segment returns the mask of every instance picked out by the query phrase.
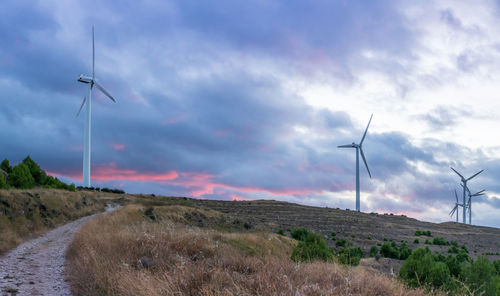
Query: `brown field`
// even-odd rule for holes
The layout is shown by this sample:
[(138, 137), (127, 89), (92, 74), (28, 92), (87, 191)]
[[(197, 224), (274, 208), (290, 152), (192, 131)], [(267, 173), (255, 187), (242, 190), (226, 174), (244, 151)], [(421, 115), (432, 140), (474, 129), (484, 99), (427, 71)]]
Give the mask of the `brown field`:
[[(77, 192), (49, 189), (34, 189), (30, 190), (12, 189), (10, 190), (0, 190), (0, 255), (20, 244), (25, 241), (40, 235), (55, 227), (76, 219), (98, 212), (103, 211), (105, 207), (104, 195), (95, 193)], [(113, 196), (113, 194), (107, 194), (107, 196)]]
[[(348, 267), (334, 263), (319, 262), (296, 264), (290, 260), (291, 251), (296, 242), (286, 237), (263, 231), (229, 232), (235, 225), (238, 231), (241, 225), (233, 217), (211, 210), (203, 210), (187, 206), (154, 206), (129, 205), (120, 210), (94, 219), (85, 224), (77, 234), (67, 253), (68, 267), (68, 277), (75, 295), (426, 295), (422, 290), (411, 290), (395, 279), (363, 267)], [(214, 230), (213, 227), (226, 230)]]

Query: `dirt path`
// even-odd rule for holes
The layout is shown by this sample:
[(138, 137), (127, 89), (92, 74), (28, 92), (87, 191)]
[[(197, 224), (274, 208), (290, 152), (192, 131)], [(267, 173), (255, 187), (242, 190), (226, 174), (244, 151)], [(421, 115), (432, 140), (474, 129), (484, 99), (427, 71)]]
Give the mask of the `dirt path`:
[(76, 231), (82, 226), (84, 222), (96, 215), (91, 215), (74, 221), (52, 230), (41, 237), (35, 239), (22, 244), (16, 248), (0, 258), (0, 295), (71, 295), (69, 284), (64, 279), (64, 273), (65, 255), (67, 248), (71, 242)]

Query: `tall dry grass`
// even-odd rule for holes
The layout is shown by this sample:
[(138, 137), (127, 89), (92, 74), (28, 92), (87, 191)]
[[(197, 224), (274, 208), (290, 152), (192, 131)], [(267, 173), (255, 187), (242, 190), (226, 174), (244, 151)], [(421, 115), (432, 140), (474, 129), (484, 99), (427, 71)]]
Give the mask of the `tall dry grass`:
[(72, 220), (104, 210), (105, 203), (93, 193), (77, 192), (71, 192), (62, 190), (50, 189), (34, 189), (28, 190), (13, 189), (9, 190), (0, 190), (0, 255), (27, 240), (40, 235), (48, 230)]
[[(114, 212), (88, 221), (77, 234), (67, 253), (67, 275), (75, 295), (426, 295), (422, 290), (410, 290), (394, 279), (360, 267), (347, 267), (339, 264), (318, 262), (296, 265), (289, 258), (296, 242), (284, 236), (263, 232), (255, 233), (230, 233), (184, 225), (181, 220), (191, 211), (203, 211), (195, 208), (166, 206), (154, 208), (155, 217), (154, 221), (145, 214), (145, 209), (137, 205), (131, 205)], [(206, 217), (214, 213), (206, 213)]]

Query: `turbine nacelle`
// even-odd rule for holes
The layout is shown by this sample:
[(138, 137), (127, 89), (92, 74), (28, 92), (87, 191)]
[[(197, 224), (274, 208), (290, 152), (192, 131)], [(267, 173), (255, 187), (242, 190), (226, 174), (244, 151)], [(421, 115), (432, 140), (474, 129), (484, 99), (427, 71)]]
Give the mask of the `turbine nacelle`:
[(92, 82), (92, 77), (89, 77), (82, 74), (82, 75), (79, 76), (77, 80), (79, 82), (88, 84)]

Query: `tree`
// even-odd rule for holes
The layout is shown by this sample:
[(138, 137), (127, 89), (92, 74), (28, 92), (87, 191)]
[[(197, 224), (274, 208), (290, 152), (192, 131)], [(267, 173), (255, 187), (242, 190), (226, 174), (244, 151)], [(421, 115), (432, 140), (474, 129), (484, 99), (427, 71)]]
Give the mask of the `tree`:
[(26, 189), (35, 187), (34, 186), (34, 182), (35, 183), (34, 179), (31, 174), (29, 168), (23, 163), (19, 164), (13, 168), (11, 173), (9, 176), (9, 182), (13, 187)]
[(23, 160), (22, 164), (23, 162), (29, 169), (30, 173), (34, 179), (35, 183), (39, 185), (41, 185), (45, 184), (46, 174), (40, 167), (37, 163), (30, 158), (30, 156), (28, 156)]
[(9, 160), (8, 159), (4, 159), (1, 163), (0, 165), (0, 169), (4, 170), (7, 174), (10, 174), (12, 169), (12, 168), (9, 163)]
[(0, 174), (0, 189), (8, 189), (9, 187), (9, 185), (7, 183), (3, 174)]

